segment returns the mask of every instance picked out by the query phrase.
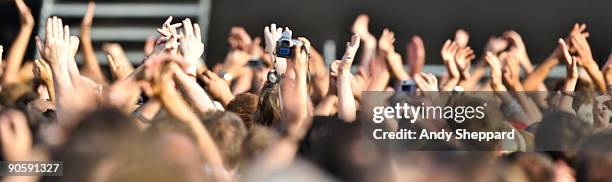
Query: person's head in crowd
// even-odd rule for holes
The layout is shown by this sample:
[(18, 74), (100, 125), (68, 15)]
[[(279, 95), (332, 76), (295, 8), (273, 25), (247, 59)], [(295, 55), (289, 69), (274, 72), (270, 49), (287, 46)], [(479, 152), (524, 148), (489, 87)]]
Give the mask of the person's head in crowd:
[[(378, 165), (387, 163), (390, 159), (385, 157), (387, 154), (373, 143), (361, 135), (361, 123), (347, 123), (336, 117), (315, 117), (311, 126), (304, 139), (300, 144), (300, 154), (313, 162), (336, 178), (345, 181), (362, 181), (368, 175), (367, 171), (384, 168), (386, 169), (379, 172), (389, 172), (384, 165)], [(343, 132), (335, 132), (339, 130), (343, 130)]]
[(523, 170), (530, 182), (531, 181), (546, 182), (550, 182), (554, 181), (555, 173), (553, 164), (554, 165), (552, 160), (546, 156), (539, 153), (531, 152), (526, 153), (522, 152), (515, 152), (503, 158), (508, 163), (516, 164)]
[(247, 130), (242, 120), (238, 115), (230, 112), (213, 112), (203, 114), (202, 121), (205, 126), (214, 140), (221, 153), (226, 169), (231, 171), (239, 167), (242, 148), (242, 143), (247, 134)]
[(586, 138), (582, 144), (580, 145), (580, 149), (577, 154), (576, 165), (576, 172), (577, 174), (576, 179), (579, 181), (609, 181), (612, 177), (612, 173), (609, 172), (612, 171), (612, 141), (612, 130), (608, 128), (592, 135)]
[(259, 100), (257, 106), (257, 110), (254, 115), (255, 123), (265, 126), (273, 127), (278, 125), (280, 121), (281, 114), (280, 97), (280, 84), (274, 83), (266, 82), (263, 87), (259, 96)]
[[(470, 118), (466, 117), (464, 121), (460, 123), (455, 121), (454, 117), (446, 120), (449, 126), (452, 130), (463, 129), (468, 132), (508, 132), (512, 130), (504, 128), (506, 120), (503, 113), (489, 101), (478, 97), (467, 95), (458, 95), (451, 98), (448, 105), (454, 108), (458, 108), (473, 107), (471, 108), (483, 107), (482, 111), (484, 116), (480, 119), (477, 117)], [(499, 144), (500, 140), (492, 140), (489, 142), (479, 142), (476, 140), (461, 140), (462, 145), (468, 150), (485, 151), (492, 151), (501, 150)]]
[[(559, 39), (560, 47), (546, 63), (533, 62), (538, 65), (565, 61), (568, 75), (555, 84), (546, 84), (551, 66), (532, 68), (525, 46), (517, 32), (509, 31), (496, 38), (500, 45), (486, 46), (484, 59), (491, 73), (485, 75), (486, 66), (470, 64), (476, 57), (469, 44), (470, 34), (464, 29), (457, 30), (454, 40), (448, 40), (441, 51), (446, 74), (438, 82), (436, 74), (424, 73), (425, 51), (423, 40), (416, 34), (407, 45), (407, 62), (394, 50), (396, 38), (392, 31), (386, 28), (378, 41), (369, 31), (367, 15), (360, 15), (352, 28), (353, 33), (345, 54), (328, 69), (322, 56), (302, 37), (295, 39), (291, 30), (273, 24), (264, 29), (264, 47), (260, 46), (261, 38), (252, 39), (244, 28), (233, 27), (228, 40), (231, 50), (224, 62), (202, 74), (204, 44), (200, 27), (189, 19), (173, 25), (171, 16), (158, 30), (160, 36), (147, 41), (145, 61), (135, 69), (120, 47), (104, 46), (110, 67), (100, 67), (97, 63), (90, 36), (72, 37), (60, 17), (48, 18), (44, 39), (35, 38), (41, 59), (34, 62), (15, 59), (24, 56), (27, 41), (16, 41), (9, 60), (0, 69), (0, 149), (6, 161), (35, 156), (32, 147), (41, 148), (42, 153), (49, 154), (45, 160), (63, 161), (63, 178), (43, 177), (41, 181), (186, 181), (259, 181), (284, 181), (302, 177), (307, 181), (502, 181), (533, 181), (544, 182), (570, 180), (575, 177), (580, 181), (612, 181), (612, 131), (608, 128), (609, 113), (603, 113), (611, 104), (598, 103), (595, 90), (604, 91), (612, 84), (612, 63), (596, 70), (598, 62), (584, 57), (594, 58), (586, 39), (589, 35), (584, 24), (576, 24), (566, 39)], [(441, 106), (443, 118), (433, 119), (423, 116), (412, 122), (408, 117), (392, 119), (384, 108), (384, 125), (362, 118), (370, 111), (358, 108), (370, 104), (359, 95), (361, 90), (394, 93), (390, 99), (374, 98), (379, 104), (392, 107), (402, 103), (425, 110)], [(513, 132), (514, 139), (483, 141), (476, 139), (415, 139), (374, 141), (370, 129), (381, 125), (388, 139), (405, 129), (420, 132), (451, 132), (454, 137), (460, 128), (467, 132)], [(15, 40), (29, 40), (35, 21), (23, 0), (15, 0), (21, 16), (22, 31)], [(411, 78), (421, 93), (412, 94), (392, 88)], [(90, 3), (80, 31), (87, 33), (92, 26), (94, 2)], [(22, 132), (17, 133), (17, 123), (5, 115), (17, 108)], [(274, 83), (267, 78), (270, 68), (278, 71)], [(468, 110), (482, 112), (482, 117), (468, 117)], [(416, 112), (398, 111), (397, 115), (416, 117)], [(495, 90), (489, 95), (472, 94), (468, 92)], [(358, 64), (352, 64), (359, 49), (363, 51)], [(522, 95), (522, 91), (541, 91), (540, 95)], [(74, 60), (80, 47), (83, 60)], [(577, 74), (579, 65), (588, 73)], [(521, 61), (513, 63), (511, 54)], [(225, 95), (235, 97), (227, 103)], [(448, 118), (446, 107), (453, 110)], [(350, 70), (360, 70), (355, 77)], [(13, 145), (24, 150), (10, 150)], [(4, 50), (0, 44), (0, 60)]]
[(16, 83), (14, 84), (6, 85), (2, 87), (2, 89), (0, 93), (0, 100), (2, 105), (5, 106), (11, 106), (22, 109), (26, 108), (26, 105), (30, 102), (38, 98), (38, 96), (31, 88), (31, 87), (26, 84), (20, 84)]
[(64, 166), (63, 180), (68, 181), (89, 181), (100, 172), (104, 169), (104, 165), (110, 163), (123, 163), (140, 154), (139, 151), (143, 143), (138, 129), (128, 116), (118, 109), (110, 108), (102, 108), (85, 115), (71, 132), (65, 143), (61, 149), (55, 153), (55, 160), (63, 161), (67, 164), (73, 164)]
[(547, 151), (555, 161), (559, 159), (567, 161), (572, 161), (578, 145), (584, 138), (584, 137), (589, 135), (593, 131), (587, 123), (582, 121), (574, 115), (560, 111), (552, 111), (545, 114), (542, 122), (538, 127), (535, 137), (535, 143), (536, 151)]
[(233, 100), (229, 102), (226, 108), (226, 111), (235, 113), (236, 114), (240, 116), (244, 123), (247, 128), (251, 128), (254, 123), (254, 113), (257, 111), (258, 97), (257, 95), (248, 93), (243, 93), (235, 96)]
[(241, 154), (242, 162), (245, 163), (253, 159), (260, 154), (266, 149), (280, 139), (280, 137), (277, 131), (268, 127), (258, 125), (254, 125), (249, 128), (248, 133), (244, 139), (242, 143), (242, 150)]
[(181, 133), (187, 136), (193, 140), (195, 141), (196, 139), (195, 134), (190, 130), (189, 126), (183, 123), (178, 121), (174, 118), (170, 116), (163, 114), (162, 115), (162, 116), (157, 117), (153, 123), (147, 128), (147, 135), (151, 135), (152, 137), (156, 137), (163, 136), (167, 134)]
[(201, 171), (195, 170), (191, 168), (179, 165), (174, 162), (170, 161), (155, 159), (151, 159), (146, 161), (134, 161), (123, 166), (121, 166), (121, 170), (116, 170), (106, 176), (98, 177), (97, 180), (103, 181), (126, 182), (146, 181), (149, 182), (165, 182), (169, 181), (182, 182), (189, 182), (206, 181), (210, 180), (203, 175)]

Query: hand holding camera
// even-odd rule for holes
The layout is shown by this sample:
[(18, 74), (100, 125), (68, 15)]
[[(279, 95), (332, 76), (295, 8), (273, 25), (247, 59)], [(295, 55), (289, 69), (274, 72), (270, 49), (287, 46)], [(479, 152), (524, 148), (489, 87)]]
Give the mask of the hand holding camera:
[(295, 47), (300, 47), (301, 50), (306, 50), (306, 47), (305, 47), (303, 42), (297, 39), (292, 39), (292, 32), (290, 29), (286, 28), (282, 33), (281, 38), (277, 41), (276, 45), (275, 54), (277, 57), (286, 58), (291, 58), (295, 55), (294, 48)]

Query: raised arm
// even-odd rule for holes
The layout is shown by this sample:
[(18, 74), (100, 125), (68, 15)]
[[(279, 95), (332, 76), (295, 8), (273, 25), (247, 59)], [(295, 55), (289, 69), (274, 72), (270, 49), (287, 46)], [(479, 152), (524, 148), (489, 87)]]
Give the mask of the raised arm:
[(359, 48), (360, 42), (360, 37), (357, 35), (353, 35), (350, 42), (347, 42), (346, 47), (345, 53), (340, 62), (338, 72), (337, 80), (338, 104), (338, 115), (341, 120), (348, 122), (352, 122), (356, 120), (356, 106), (354, 96), (351, 87), (351, 80), (353, 76), (350, 71), (353, 60), (356, 53)]
[(410, 79), (410, 77), (403, 67), (401, 55), (394, 50), (395, 34), (388, 29), (384, 29), (379, 41), (378, 44), (380, 54), (384, 56), (391, 73), (399, 80), (405, 80)]
[(18, 34), (13, 43), (6, 59), (6, 67), (4, 68), (4, 72), (2, 81), (4, 85), (14, 83), (18, 81), (18, 73), (20, 69), (21, 65), (23, 61), (34, 26), (34, 19), (31, 13), (30, 9), (23, 0), (15, 0), (15, 2), (19, 12), (21, 25), (19, 34)]
[[(526, 76), (522, 83), (526, 91), (538, 91), (538, 87), (542, 84), (548, 75), (551, 70), (557, 65), (558, 65), (563, 58), (563, 50), (559, 45), (551, 54), (551, 55), (535, 68), (535, 70)], [(569, 40), (569, 37), (574, 34), (580, 34), (586, 37), (589, 33), (585, 31), (587, 26), (581, 26), (576, 24), (571, 31), (565, 41)]]
[[(74, 36), (70, 36), (70, 31), (68, 26), (63, 26), (61, 19), (55, 17), (48, 18), (45, 31), (45, 37), (44, 41), (37, 37), (36, 41), (36, 45), (42, 57), (49, 65), (51, 69), (55, 91), (56, 104), (58, 120), (61, 123), (72, 124), (71, 122), (80, 114), (85, 107), (91, 107), (93, 103), (88, 101), (96, 96), (84, 95), (80, 95), (83, 86), (79, 83), (75, 83), (71, 77), (70, 70), (71, 64), (76, 67), (75, 60), (75, 56), (79, 46), (79, 39)], [(82, 99), (74, 99), (77, 95), (85, 97)], [(81, 80), (80, 76), (76, 79)]]
[(375, 36), (370, 33), (368, 25), (369, 23), (369, 18), (366, 14), (362, 14), (357, 17), (354, 22), (352, 29), (353, 34), (359, 35), (363, 43), (361, 55), (360, 66), (362, 69), (367, 70), (370, 63), (374, 60), (376, 55), (377, 41)]
[[(599, 90), (600, 91), (606, 91), (606, 86), (603, 74), (600, 70), (596, 60), (593, 58), (590, 46), (587, 40), (587, 34), (580, 32), (573, 32), (570, 37), (571, 47), (576, 51), (580, 66), (582, 66), (587, 72)], [(586, 24), (580, 25), (586, 27)]]
[(528, 125), (534, 122), (541, 121), (542, 115), (539, 109), (535, 104), (526, 94), (520, 81), (520, 64), (516, 57), (515, 58), (516, 54), (508, 53), (502, 53), (502, 56), (499, 57), (505, 57), (505, 63), (502, 69), (503, 75), (503, 79), (505, 82), (507, 87), (515, 97), (522, 109), (528, 117), (527, 120), (522, 120), (522, 122)]
[(153, 94), (160, 100), (164, 108), (173, 116), (180, 121), (186, 124), (195, 135), (198, 147), (205, 161), (214, 166), (222, 167), (223, 163), (221, 155), (212, 138), (198, 117), (191, 109), (175, 88), (175, 84), (173, 80), (173, 73), (167, 66), (169, 65), (159, 65), (167, 58), (161, 57), (154, 60), (148, 60), (152, 62), (147, 63), (150, 67), (151, 74), (155, 75), (152, 80), (151, 86)]
[(407, 48), (407, 61), (409, 68), (409, 75), (411, 76), (415, 76), (415, 75), (420, 73), (424, 64), (425, 64), (425, 46), (421, 37), (417, 35), (412, 37), (410, 43), (408, 43)]
[(204, 82), (206, 90), (210, 93), (212, 97), (223, 104), (223, 106), (227, 106), (231, 100), (235, 97), (232, 93), (228, 84), (225, 80), (219, 77), (218, 75), (211, 71), (207, 70), (205, 73), (200, 76), (201, 80)]
[(494, 91), (500, 92), (507, 91), (504, 85), (503, 84), (502, 80), (501, 63), (497, 56), (490, 52), (487, 52), (485, 56), (485, 60), (489, 66), (490, 67), (491, 83), (491, 87), (492, 87)]
[(307, 86), (307, 66), (308, 56), (303, 48), (311, 46), (308, 40), (304, 38), (297, 38), (305, 44), (305, 46), (294, 46), (294, 55), (291, 59), (287, 61), (287, 72), (295, 72), (293, 79), (289, 74), (284, 74), (281, 79), (281, 110), (282, 112), (281, 119), (284, 132), (289, 135), (303, 136), (306, 132), (307, 127), (306, 126), (309, 115), (308, 108), (309, 100)]
[(102, 72), (91, 41), (91, 29), (94, 16), (95, 4), (92, 0), (88, 4), (87, 10), (81, 24), (81, 36), (80, 34), (82, 48), (83, 58), (84, 58), (83, 75), (84, 75), (90, 78), (94, 81), (100, 84), (106, 83), (106, 80)]
[(574, 95), (575, 95), (574, 91), (578, 80), (578, 61), (577, 57), (572, 57), (569, 52), (569, 47), (563, 39), (559, 39), (559, 43), (563, 51), (564, 58), (565, 58), (567, 76), (562, 90), (561, 91), (562, 96), (560, 100), (558, 106), (561, 111), (564, 111), (569, 113), (576, 114), (576, 113), (572, 107), (573, 99)]
[(460, 84), (461, 86), (465, 86), (465, 84), (471, 77), (471, 62), (475, 57), (474, 52), (469, 46), (467, 47), (460, 47), (457, 51), (455, 55), (455, 62), (460, 73), (461, 77)]
[(441, 55), (448, 73), (448, 80), (442, 84), (441, 90), (444, 91), (451, 91), (453, 90), (455, 86), (457, 86), (459, 82), (461, 77), (455, 61), (455, 56), (454, 56), (458, 50), (458, 45), (450, 40), (447, 40), (444, 44), (441, 51)]
[(201, 34), (199, 24), (195, 23), (192, 24), (191, 20), (188, 18), (183, 21), (183, 30), (182, 35), (179, 39), (180, 45), (179, 47), (187, 64), (184, 70), (186, 74), (193, 76), (193, 80), (197, 74), (197, 68), (199, 61), (201, 57), (204, 52), (204, 45), (202, 42)]

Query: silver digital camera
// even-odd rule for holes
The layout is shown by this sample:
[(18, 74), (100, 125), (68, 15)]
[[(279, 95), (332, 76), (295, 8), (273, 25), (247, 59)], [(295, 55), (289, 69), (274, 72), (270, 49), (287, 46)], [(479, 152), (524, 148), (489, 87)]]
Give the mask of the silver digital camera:
[(276, 49), (276, 56), (279, 57), (286, 58), (290, 58), (294, 55), (293, 48), (295, 46), (304, 46), (303, 42), (299, 40), (295, 39), (291, 39), (291, 35), (287, 32), (283, 32), (282, 36), (281, 37), (277, 42)]

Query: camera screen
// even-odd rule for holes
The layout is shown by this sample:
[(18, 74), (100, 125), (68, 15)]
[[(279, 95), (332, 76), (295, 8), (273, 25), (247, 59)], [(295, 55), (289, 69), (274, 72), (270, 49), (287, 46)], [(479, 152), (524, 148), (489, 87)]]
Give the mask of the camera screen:
[(287, 47), (283, 47), (285, 48), (279, 48), (278, 50), (278, 54), (281, 55), (289, 55), (290, 53), (290, 51), (291, 49)]
[(416, 92), (416, 82), (415, 84), (414, 80), (405, 80), (403, 81), (402, 81), (401, 85), (400, 90), (404, 92), (410, 92), (408, 93)]

